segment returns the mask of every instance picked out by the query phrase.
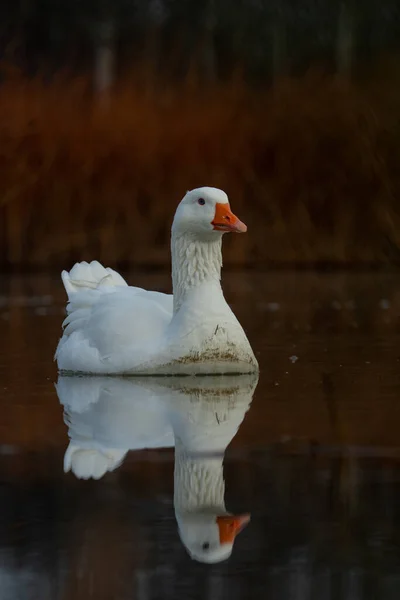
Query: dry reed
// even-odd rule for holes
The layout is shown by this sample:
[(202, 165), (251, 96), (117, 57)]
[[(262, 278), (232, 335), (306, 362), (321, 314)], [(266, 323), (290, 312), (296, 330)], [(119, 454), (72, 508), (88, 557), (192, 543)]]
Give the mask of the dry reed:
[(387, 111), (388, 97), (376, 93), (376, 88), (352, 85), (332, 77), (310, 73), (303, 78), (283, 80), (267, 91), (253, 90), (239, 79), (205, 88), (189, 82), (182, 85), (143, 89), (127, 80), (118, 84), (105, 103), (94, 101), (84, 80), (46, 82), (11, 77), (0, 86), (0, 261), (3, 268), (48, 268), (71, 265), (74, 260), (96, 258), (112, 265), (124, 263), (131, 266), (167, 266), (169, 261), (169, 229), (175, 206), (186, 190), (202, 185), (222, 186), (230, 195), (233, 208), (249, 226), (249, 234), (226, 241), (225, 262), (231, 266), (328, 262), (343, 264), (397, 261), (400, 250), (400, 220), (396, 199), (399, 182), (397, 173), (400, 139), (397, 134), (398, 104)]

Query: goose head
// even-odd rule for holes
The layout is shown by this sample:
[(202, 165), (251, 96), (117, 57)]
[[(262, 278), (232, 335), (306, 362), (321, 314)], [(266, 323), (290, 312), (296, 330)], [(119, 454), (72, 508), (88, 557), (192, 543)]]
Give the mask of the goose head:
[(234, 515), (226, 514), (218, 515), (199, 512), (187, 515), (179, 520), (179, 532), (181, 540), (191, 558), (199, 562), (206, 563), (216, 563), (227, 560), (232, 554), (235, 539), (238, 533), (243, 530), (250, 520), (250, 514)]
[(224, 233), (230, 232), (243, 233), (247, 231), (247, 227), (231, 210), (227, 194), (223, 191), (219, 189), (211, 187), (202, 187), (187, 192), (177, 208), (174, 219), (172, 229), (173, 233), (177, 234), (188, 233), (199, 238), (212, 238), (220, 237)]
[(246, 225), (232, 212), (226, 193), (219, 189), (210, 187), (201, 187), (188, 192), (177, 207), (172, 226), (171, 239), (172, 272), (173, 294), (173, 312), (176, 314), (192, 290), (204, 284), (214, 286), (213, 292), (207, 291), (207, 295), (222, 296), (222, 290), (220, 285), (222, 262), (222, 238), (224, 233), (231, 232), (244, 233), (247, 229)]

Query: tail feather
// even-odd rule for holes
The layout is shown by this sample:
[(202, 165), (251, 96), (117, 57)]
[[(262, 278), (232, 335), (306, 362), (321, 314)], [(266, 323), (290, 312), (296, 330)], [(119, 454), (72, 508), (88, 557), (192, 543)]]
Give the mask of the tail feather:
[(63, 270), (61, 277), (69, 298), (71, 294), (84, 290), (95, 290), (101, 287), (108, 287), (127, 286), (125, 280), (115, 271), (110, 268), (104, 268), (97, 260), (90, 263), (84, 261), (74, 265), (70, 272)]
[(127, 286), (125, 280), (115, 271), (110, 268), (105, 268), (97, 260), (90, 263), (84, 262), (76, 263), (69, 272), (64, 270), (61, 275), (64, 286), (68, 296), (67, 312), (67, 316), (63, 323), (64, 335), (68, 337), (72, 333), (83, 328), (89, 317), (92, 306), (98, 301), (99, 297), (105, 293), (113, 292), (114, 288)]
[(126, 454), (126, 450), (107, 448), (100, 449), (95, 447), (82, 447), (72, 442), (71, 441), (64, 455), (64, 472), (72, 471), (78, 479), (88, 479), (92, 478), (97, 480), (103, 477), (108, 471), (112, 471), (119, 467), (123, 460)]

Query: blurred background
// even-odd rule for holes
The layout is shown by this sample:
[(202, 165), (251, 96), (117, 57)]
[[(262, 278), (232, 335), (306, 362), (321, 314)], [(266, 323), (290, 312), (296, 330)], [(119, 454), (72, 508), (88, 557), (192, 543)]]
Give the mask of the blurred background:
[(167, 268), (169, 264), (169, 233), (174, 210), (186, 190), (203, 185), (220, 186), (229, 194), (234, 211), (249, 225), (249, 233), (226, 243), (225, 264), (229, 266), (317, 265), (368, 266), (398, 263), (400, 255), (400, 215), (398, 211), (400, 135), (400, 6), (397, 0), (203, 0), (2, 0), (0, 14), (0, 269), (10, 271), (48, 270), (71, 266), (74, 261), (96, 259), (121, 268)]

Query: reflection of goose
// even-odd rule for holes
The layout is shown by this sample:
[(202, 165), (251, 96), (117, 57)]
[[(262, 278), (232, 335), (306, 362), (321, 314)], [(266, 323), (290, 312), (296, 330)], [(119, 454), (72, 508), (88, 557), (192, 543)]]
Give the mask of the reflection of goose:
[(108, 471), (112, 471), (121, 464), (128, 450), (137, 450), (147, 448), (171, 447), (175, 444), (171, 427), (166, 417), (165, 410), (161, 409), (158, 396), (151, 390), (136, 384), (137, 379), (102, 377), (67, 377), (59, 376), (57, 390), (61, 402), (65, 407), (66, 421), (69, 426), (70, 443), (64, 458), (64, 467), (66, 471), (72, 470), (77, 477), (85, 479), (92, 478), (99, 479)]
[(226, 511), (224, 500), (225, 487), (223, 475), (223, 461), (225, 449), (236, 433), (250, 404), (258, 379), (256, 375), (197, 378), (136, 378), (132, 380), (117, 378), (58, 377), (57, 392), (64, 407), (71, 441), (65, 455), (64, 469), (72, 470), (77, 477), (87, 479), (92, 477), (98, 479), (121, 464), (129, 449), (168, 447), (175, 445), (174, 506), (181, 539), (192, 558), (204, 562), (217, 562), (227, 559), (231, 554), (235, 537), (249, 520), (249, 515), (233, 516)]

